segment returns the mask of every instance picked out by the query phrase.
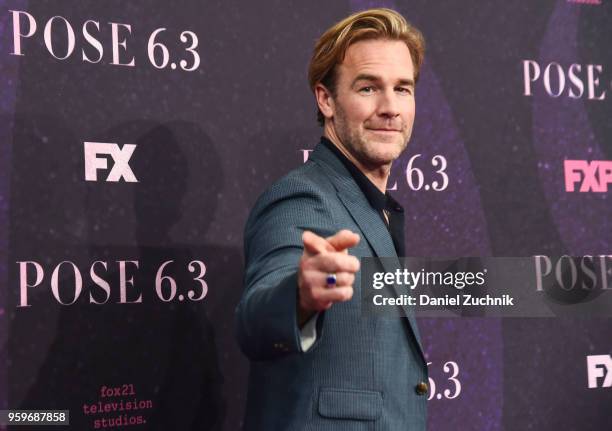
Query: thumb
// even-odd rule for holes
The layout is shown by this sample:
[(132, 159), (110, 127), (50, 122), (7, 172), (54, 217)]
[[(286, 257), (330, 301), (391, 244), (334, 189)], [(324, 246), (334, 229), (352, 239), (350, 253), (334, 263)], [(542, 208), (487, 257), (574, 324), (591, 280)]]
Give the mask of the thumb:
[(343, 229), (338, 232), (334, 235), (326, 239), (329, 244), (338, 252), (344, 251), (349, 248), (353, 247), (359, 243), (360, 239), (359, 235), (347, 229)]
[(313, 255), (319, 254), (325, 252), (332, 252), (336, 250), (325, 238), (321, 237), (310, 231), (304, 231), (302, 238), (303, 244), (305, 250), (308, 254)]

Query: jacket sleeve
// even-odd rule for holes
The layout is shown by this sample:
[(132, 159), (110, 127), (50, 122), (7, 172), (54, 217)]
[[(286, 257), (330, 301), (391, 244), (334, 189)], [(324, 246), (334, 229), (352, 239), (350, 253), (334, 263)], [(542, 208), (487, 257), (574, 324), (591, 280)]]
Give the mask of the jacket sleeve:
[[(243, 352), (252, 360), (266, 360), (290, 354), (302, 353), (299, 328), (297, 322), (297, 302), (298, 298), (297, 271), (303, 250), (302, 237), (303, 230), (310, 230), (321, 236), (328, 236), (334, 233), (333, 221), (326, 207), (324, 194), (308, 182), (288, 178), (274, 185), (258, 200), (247, 221), (244, 237), (245, 263), (245, 290), (236, 310), (236, 328), (238, 341)], [(320, 313), (317, 324), (317, 340), (309, 350), (314, 350), (321, 338), (325, 313)]]

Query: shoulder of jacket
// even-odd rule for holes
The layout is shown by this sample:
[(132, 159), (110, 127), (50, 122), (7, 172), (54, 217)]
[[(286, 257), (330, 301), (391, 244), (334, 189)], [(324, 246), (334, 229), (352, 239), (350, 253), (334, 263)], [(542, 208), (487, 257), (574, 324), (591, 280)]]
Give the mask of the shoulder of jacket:
[(335, 190), (327, 174), (321, 166), (312, 161), (308, 161), (301, 166), (294, 169), (268, 187), (259, 197), (258, 202), (267, 198), (276, 198), (297, 193), (318, 194), (328, 194)]

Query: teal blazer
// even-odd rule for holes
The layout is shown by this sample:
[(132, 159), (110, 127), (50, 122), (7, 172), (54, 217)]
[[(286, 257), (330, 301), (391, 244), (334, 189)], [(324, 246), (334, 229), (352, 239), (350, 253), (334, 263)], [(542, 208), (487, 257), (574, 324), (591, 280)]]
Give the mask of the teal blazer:
[(317, 342), (306, 352), (302, 352), (297, 321), (297, 268), (303, 249), (301, 237), (305, 229), (324, 237), (329, 236), (342, 229), (348, 229), (361, 235), (361, 242), (348, 252), (357, 257), (397, 257), (391, 236), (382, 219), (369, 203), (343, 164), (330, 150), (319, 144), (312, 153), (308, 161), (271, 186), (257, 201), (247, 221), (244, 236), (245, 264), (245, 290), (235, 312), (237, 339), (243, 352), (251, 360), (244, 427), (246, 431), (314, 430), (337, 431), (426, 430), (426, 397), (415, 390), (417, 383), (428, 381), (426, 364), (415, 319), (410, 315), (406, 318), (365, 317), (361, 315), (360, 271), (356, 275), (353, 300), (335, 304), (317, 318)]

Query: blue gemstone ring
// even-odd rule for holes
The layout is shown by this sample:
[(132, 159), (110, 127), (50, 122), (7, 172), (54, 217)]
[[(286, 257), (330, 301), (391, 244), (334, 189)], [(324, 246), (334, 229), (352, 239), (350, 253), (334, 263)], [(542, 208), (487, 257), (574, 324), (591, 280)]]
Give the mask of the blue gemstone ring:
[(337, 282), (337, 278), (335, 273), (331, 273), (327, 275), (326, 280), (327, 286), (328, 288), (335, 287), (335, 286)]

